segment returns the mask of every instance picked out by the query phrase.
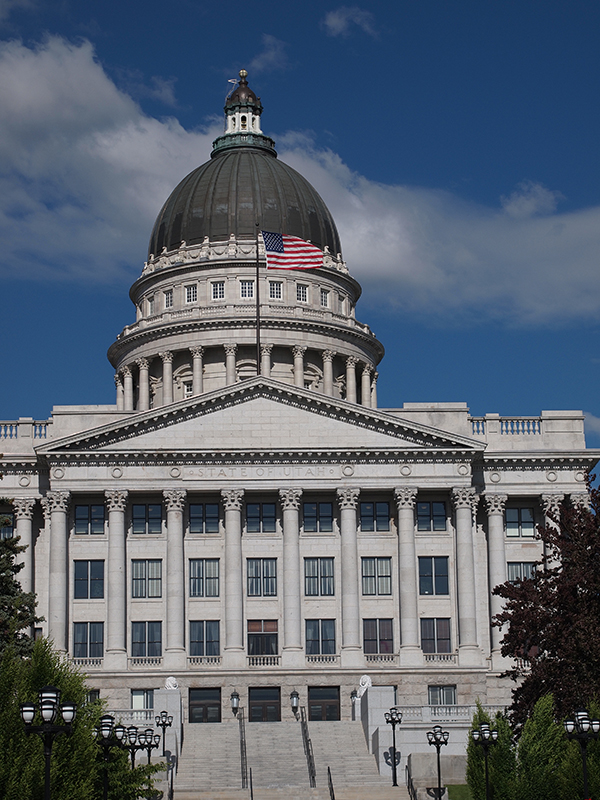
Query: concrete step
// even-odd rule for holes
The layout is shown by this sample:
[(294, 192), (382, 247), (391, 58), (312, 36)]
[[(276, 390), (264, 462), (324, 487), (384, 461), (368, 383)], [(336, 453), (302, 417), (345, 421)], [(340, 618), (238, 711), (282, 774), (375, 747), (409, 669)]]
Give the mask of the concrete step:
[(369, 795), (371, 786), (384, 786), (388, 784), (389, 779), (379, 774), (374, 756), (369, 753), (361, 724), (357, 722), (340, 721), (342, 722), (309, 722), (309, 732), (312, 742), (317, 774), (317, 786), (327, 786), (327, 767), (330, 766), (334, 787), (369, 786)]
[[(334, 788), (336, 800), (409, 800), (409, 794), (405, 786), (367, 787), (358, 786)], [(329, 788), (321, 788), (313, 789), (302, 787), (270, 788), (254, 788), (254, 800), (330, 800)], [(219, 790), (196, 792), (183, 792), (175, 791), (174, 800), (250, 800), (250, 789), (246, 790)]]

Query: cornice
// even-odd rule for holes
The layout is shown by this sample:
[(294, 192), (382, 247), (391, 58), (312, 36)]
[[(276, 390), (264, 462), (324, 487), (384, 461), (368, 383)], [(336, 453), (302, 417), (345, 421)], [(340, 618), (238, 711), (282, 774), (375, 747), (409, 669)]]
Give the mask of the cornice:
[(505, 471), (513, 471), (525, 468), (538, 469), (542, 466), (553, 467), (561, 466), (568, 467), (576, 466), (580, 468), (592, 468), (600, 458), (600, 450), (583, 450), (579, 451), (555, 451), (490, 453), (483, 453), (483, 470), (496, 469), (501, 469)]

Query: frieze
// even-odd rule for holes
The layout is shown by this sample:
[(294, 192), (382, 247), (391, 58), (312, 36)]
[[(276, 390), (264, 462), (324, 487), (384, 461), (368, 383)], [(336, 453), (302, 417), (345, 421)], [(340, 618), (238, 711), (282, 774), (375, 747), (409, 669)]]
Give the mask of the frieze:
[(300, 479), (321, 479), (325, 478), (336, 479), (341, 479), (341, 465), (290, 464), (286, 465), (255, 465), (241, 466), (228, 464), (224, 465), (184, 467), (182, 476), (184, 480), (214, 480), (218, 479), (235, 480), (262, 480), (266, 479), (279, 480), (287, 478)]

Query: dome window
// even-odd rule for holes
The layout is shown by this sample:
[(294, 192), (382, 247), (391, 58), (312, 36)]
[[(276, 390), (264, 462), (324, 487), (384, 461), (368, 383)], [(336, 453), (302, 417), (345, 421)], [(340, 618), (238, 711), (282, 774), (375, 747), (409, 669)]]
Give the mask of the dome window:
[(297, 284), (296, 288), (297, 290), (297, 302), (308, 303), (308, 285), (304, 284)]
[(281, 281), (269, 281), (269, 299), (276, 300), (282, 300), (282, 286), (283, 285)]
[(225, 298), (225, 281), (216, 281), (211, 284), (211, 296), (213, 300), (221, 300)]
[(164, 305), (165, 309), (169, 309), (173, 307), (173, 289), (169, 289), (164, 292)]
[(240, 283), (240, 294), (241, 298), (250, 299), (254, 297), (254, 281), (250, 280), (241, 280)]
[(329, 291), (325, 289), (321, 289), (320, 292), (320, 298), (321, 306), (325, 308), (329, 308)]
[(197, 285), (194, 284), (192, 285), (185, 286), (185, 303), (195, 303), (197, 300)]
[(243, 130), (247, 130), (247, 118), (244, 114), (241, 118), (241, 129)]

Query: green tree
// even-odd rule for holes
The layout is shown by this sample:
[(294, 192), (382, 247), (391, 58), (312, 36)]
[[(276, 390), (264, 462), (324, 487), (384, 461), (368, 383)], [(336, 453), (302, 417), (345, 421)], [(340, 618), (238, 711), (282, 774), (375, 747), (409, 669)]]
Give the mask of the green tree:
[(475, 743), (471, 735), (472, 730), (479, 727), (483, 723), (487, 723), (498, 731), (498, 740), (489, 747), (488, 764), (490, 788), (490, 793), (493, 800), (514, 800), (515, 794), (515, 750), (513, 736), (513, 732), (509, 723), (504, 716), (498, 713), (493, 720), (489, 716), (478, 702), (477, 707), (469, 733), (467, 749), (467, 782), (474, 800), (485, 800), (486, 796), (485, 787), (484, 756), (483, 747)]
[(556, 722), (554, 716), (554, 703), (552, 695), (547, 695), (538, 700), (531, 716), (525, 723), (518, 743), (516, 800), (546, 800), (551, 797), (555, 797), (567, 749), (567, 742), (562, 725)]

